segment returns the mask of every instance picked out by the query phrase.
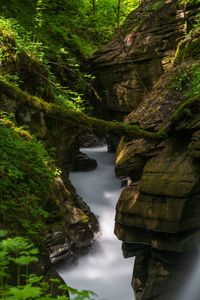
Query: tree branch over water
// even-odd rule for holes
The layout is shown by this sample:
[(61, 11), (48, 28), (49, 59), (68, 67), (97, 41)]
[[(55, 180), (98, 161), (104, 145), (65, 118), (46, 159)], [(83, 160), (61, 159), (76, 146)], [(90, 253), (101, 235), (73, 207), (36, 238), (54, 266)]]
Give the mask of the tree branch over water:
[(55, 118), (64, 120), (64, 121), (80, 128), (98, 128), (102, 130), (106, 133), (112, 133), (120, 135), (127, 135), (135, 137), (143, 137), (153, 139), (159, 139), (164, 138), (166, 134), (162, 130), (157, 132), (152, 132), (142, 129), (136, 125), (131, 125), (121, 122), (106, 121), (102, 119), (98, 119), (94, 117), (89, 116), (84, 113), (70, 110), (53, 103), (49, 103), (20, 89), (12, 84), (0, 78), (0, 87), (3, 94), (19, 103), (24, 104), (48, 115)]

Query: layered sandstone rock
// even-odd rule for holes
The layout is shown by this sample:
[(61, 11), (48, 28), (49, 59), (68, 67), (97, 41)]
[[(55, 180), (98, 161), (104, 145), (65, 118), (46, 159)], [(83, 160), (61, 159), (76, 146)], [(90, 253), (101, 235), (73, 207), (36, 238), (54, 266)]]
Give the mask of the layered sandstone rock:
[[(127, 117), (126, 121), (130, 123), (138, 123), (140, 127), (150, 130), (157, 130), (162, 128), (168, 132), (167, 138), (159, 141), (154, 140), (123, 138), (119, 145), (116, 158), (116, 172), (119, 177), (130, 177), (131, 183), (123, 191), (116, 207), (116, 218), (115, 233), (124, 243), (123, 249), (125, 257), (130, 256), (136, 256), (136, 262), (133, 277), (133, 286), (137, 294), (137, 299), (145, 300), (150, 299), (178, 299), (178, 291), (184, 284), (185, 276), (189, 274), (187, 271), (195, 261), (197, 250), (200, 244), (200, 175), (199, 126), (200, 108), (198, 102), (192, 102), (187, 109), (191, 110), (191, 115), (183, 114), (177, 122), (173, 123), (173, 116), (181, 101), (185, 101), (179, 92), (173, 94), (169, 84), (165, 91), (160, 93), (162, 83), (166, 82), (168, 78), (173, 78), (174, 69), (164, 75), (160, 80), (157, 86), (151, 93), (151, 103), (147, 96), (136, 110)], [(178, 66), (181, 70), (184, 66)], [(195, 62), (190, 61), (191, 65)]]

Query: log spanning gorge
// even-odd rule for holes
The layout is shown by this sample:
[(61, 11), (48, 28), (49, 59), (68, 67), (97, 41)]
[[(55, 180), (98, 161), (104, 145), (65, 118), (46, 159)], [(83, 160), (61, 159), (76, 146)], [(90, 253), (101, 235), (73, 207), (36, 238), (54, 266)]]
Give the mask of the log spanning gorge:
[[(90, 300), (77, 290), (92, 290), (100, 300), (200, 300), (200, 112), (200, 0), (138, 0), (138, 6), (128, 14), (124, 23), (113, 30), (112, 41), (98, 45), (98, 28), (93, 28), (100, 6), (105, 9), (112, 2), (120, 5), (137, 1), (105, 1), (31, 1), (13, 0), (4, 2), (3, 15), (0, 19), (0, 65), (0, 198), (1, 202), (0, 217), (0, 274), (3, 290), (0, 294), (5, 300), (9, 299), (69, 299), (70, 287), (75, 288), (76, 295), (70, 295), (70, 300)], [(97, 4), (93, 17), (86, 18), (93, 26), (88, 28), (82, 19), (80, 3), (88, 5)], [(27, 282), (28, 271), (40, 277), (35, 281)], [(36, 45), (27, 39), (33, 26)], [(38, 248), (30, 250), (31, 258), (22, 245), (27, 245), (27, 249)], [(78, 21), (68, 21), (78, 14)], [(14, 20), (19, 14), (20, 26)], [(102, 146), (104, 137), (108, 146)], [(18, 248), (18, 236), (22, 238)], [(49, 288), (41, 282), (46, 281)], [(35, 298), (32, 290), (37, 292)]]

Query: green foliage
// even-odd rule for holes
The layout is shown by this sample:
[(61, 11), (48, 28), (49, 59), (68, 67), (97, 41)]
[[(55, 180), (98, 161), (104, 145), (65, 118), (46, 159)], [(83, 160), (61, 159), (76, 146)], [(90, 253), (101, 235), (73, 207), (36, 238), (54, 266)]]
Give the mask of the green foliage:
[(24, 29), (15, 19), (9, 18), (11, 19), (7, 19), (4, 17), (0, 17), (0, 31), (1, 35), (0, 40), (0, 44), (2, 44), (0, 55), (1, 61), (4, 57), (4, 55), (7, 55), (6, 51), (2, 48), (7, 46), (3, 45), (5, 40), (5, 37), (8, 37), (14, 40), (14, 45), (16, 52), (25, 51), (29, 55), (33, 57), (36, 57), (39, 61), (43, 61), (44, 53), (44, 48), (42, 44), (38, 42), (32, 42), (31, 39), (32, 34)]
[(194, 65), (188, 67), (184, 66), (184, 67), (178, 70), (172, 79), (171, 84), (171, 88), (177, 91), (182, 93), (184, 98), (191, 98), (195, 96), (200, 95), (200, 65), (198, 64), (192, 64)]
[(51, 184), (55, 175), (56, 169), (53, 169), (52, 162), (43, 146), (33, 138), (28, 140), (26, 136), (30, 137), (30, 134), (24, 134), (25, 130), (15, 128), (10, 120), (5, 121), (5, 115), (1, 115), (0, 122), (0, 158), (0, 193), (1, 205), (0, 218), (4, 225), (8, 227), (10, 231), (16, 234), (21, 234), (35, 241), (42, 238), (38, 235), (44, 227), (44, 219), (48, 216), (44, 209), (45, 202), (48, 198), (51, 191)]
[(200, 3), (200, 0), (179, 0), (178, 2), (180, 6), (187, 4), (192, 4), (192, 5)]
[[(17, 21), (29, 32), (32, 32), (33, 40), (42, 42), (48, 49), (49, 53), (56, 52), (67, 43), (72, 43), (72, 47), (77, 45), (79, 49), (81, 43), (82, 48), (81, 50), (83, 54), (90, 55), (96, 48), (98, 46), (108, 40), (115, 31), (117, 24), (117, 10), (118, 0), (95, 0), (95, 12), (93, 9), (91, 0), (67, 0), (61, 1), (39, 0), (29, 5), (23, 0), (16, 0), (8, 4), (4, 3), (2, 14), (8, 17), (17, 17)], [(129, 13), (139, 5), (139, 0), (122, 0), (120, 10), (120, 24), (122, 24)], [(71, 48), (69, 44), (69, 49)]]
[(56, 93), (55, 94), (56, 96), (55, 101), (58, 105), (67, 109), (73, 110), (76, 111), (84, 111), (84, 100), (82, 97), (83, 95), (76, 92), (72, 91), (67, 88), (65, 89), (63, 89), (62, 92)]
[(192, 71), (190, 67), (184, 67), (182, 70), (182, 68), (176, 72), (176, 73), (173, 77), (170, 85), (172, 89), (178, 92), (181, 92), (187, 90), (189, 86), (192, 74)]
[[(104, 43), (111, 39), (112, 35), (116, 31), (118, 24), (118, 14), (117, 10), (118, 4), (118, 0), (96, 0), (96, 8), (94, 14), (92, 7), (92, 1), (88, 0), (86, 1), (82, 1), (84, 4), (81, 11), (83, 23), (84, 28), (88, 28), (87, 35), (91, 37), (92, 41), (98, 45), (100, 43)], [(129, 13), (136, 8), (139, 4), (139, 0), (121, 0), (119, 19), (120, 26), (122, 24)]]
[[(25, 0), (17, 0), (4, 3), (1, 9), (0, 26), (0, 61), (3, 65), (17, 60), (17, 54), (25, 52), (32, 58), (39, 62), (46, 63), (46, 69), (50, 75), (49, 88), (53, 90), (53, 97), (56, 103), (66, 108), (72, 109), (76, 111), (84, 111), (85, 102), (83, 94), (88, 93), (91, 88), (91, 80), (86, 77), (80, 67), (80, 59), (90, 57), (103, 43), (107, 42), (116, 31), (117, 25), (117, 0), (96, 0), (95, 12), (93, 9), (91, 0), (61, 0), (57, 1), (43, 0), (31, 1), (29, 6)], [(122, 0), (120, 10), (120, 24), (122, 24), (127, 15), (132, 10), (138, 6), (140, 0)], [(17, 73), (5, 74), (9, 82), (22, 86), (23, 82)], [(35, 94), (41, 96), (45, 88), (38, 84), (38, 89)], [(40, 82), (47, 83), (48, 79), (43, 78)], [(40, 72), (39, 77), (44, 75)]]
[(193, 64), (191, 78), (188, 88), (186, 92), (186, 96), (190, 98), (191, 98), (198, 95), (200, 96), (200, 65), (198, 64), (194, 65)]
[[(32, 263), (36, 263), (38, 260), (38, 251), (30, 241), (24, 238), (20, 237), (10, 238), (6, 238), (6, 231), (0, 230), (0, 298), (3, 300), (31, 300), (35, 299), (40, 300), (51, 300), (55, 299), (60, 300), (69, 300), (68, 293), (69, 291), (73, 296), (73, 300), (93, 300), (95, 295), (93, 292), (84, 290), (83, 291), (79, 291), (68, 286), (62, 285), (58, 279), (59, 278), (54, 278), (50, 279), (48, 283), (44, 281), (43, 276), (38, 276), (29, 272), (29, 267)], [(53, 284), (57, 284), (60, 290), (63, 291), (63, 295), (57, 296), (58, 297), (52, 296), (51, 289), (52, 291)], [(14, 273), (10, 271), (17, 270), (16, 274), (17, 274), (16, 278), (13, 277)]]
[(155, 1), (157, 2), (153, 3), (152, 4), (150, 7), (151, 10), (156, 11), (162, 8), (163, 5), (164, 7), (164, 1), (162, 0), (158, 0), (160, 1)]
[[(85, 99), (83, 98), (83, 94), (80, 93), (74, 90), (71, 90), (68, 86), (64, 86), (59, 83), (53, 73), (50, 73), (50, 84), (51, 84), (55, 99), (55, 103), (62, 107), (76, 111), (84, 111), (85, 107), (84, 105), (85, 103)], [(77, 74), (75, 75), (79, 76), (79, 65), (71, 62), (71, 67), (74, 68), (73, 71), (76, 69), (77, 70)], [(88, 82), (85, 79), (84, 83)], [(79, 77), (80, 82), (81, 81), (81, 77)], [(81, 76), (83, 76), (82, 73)]]
[(69, 291), (71, 300), (86, 300), (86, 299), (90, 300), (94, 300), (96, 298), (96, 294), (93, 292), (89, 290), (84, 290), (78, 291), (78, 290), (71, 287), (67, 286), (67, 290)]
[(92, 56), (92, 55), (97, 49), (96, 47), (92, 46), (91, 42), (90, 44), (86, 39), (84, 39), (80, 36), (76, 34), (74, 34), (71, 36), (71, 40), (72, 42), (83, 56), (84, 57), (88, 58)]
[(33, 96), (15, 87), (9, 83), (4, 80), (0, 79), (0, 85), (2, 92), (6, 95), (12, 96), (13, 100), (18, 101), (23, 104), (27, 104), (37, 110), (49, 115), (53, 117), (59, 118), (63, 120), (67, 123), (74, 124), (79, 128), (99, 128), (105, 134), (109, 132), (119, 135), (133, 135), (136, 137), (145, 137), (155, 139), (160, 139), (166, 136), (166, 132), (161, 129), (157, 132), (148, 131), (141, 128), (137, 125), (129, 125), (122, 122), (115, 122), (107, 121), (93, 117), (87, 115), (82, 112), (75, 112), (68, 109), (64, 109), (58, 105), (48, 103), (41, 99)]
[(192, 117), (192, 113), (189, 108), (191, 104), (192, 105), (196, 102), (200, 100), (200, 66), (199, 64), (195, 64), (190, 67), (184, 69), (186, 70), (180, 70), (176, 78), (176, 81), (173, 82), (172, 87), (173, 88), (178, 91), (182, 93), (182, 97), (184, 100), (172, 115), (171, 121), (176, 123), (182, 116)]

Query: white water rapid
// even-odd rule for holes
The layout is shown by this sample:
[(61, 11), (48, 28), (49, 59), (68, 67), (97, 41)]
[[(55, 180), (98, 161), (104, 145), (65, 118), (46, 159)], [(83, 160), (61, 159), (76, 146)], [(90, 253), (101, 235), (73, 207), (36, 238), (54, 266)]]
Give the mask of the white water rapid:
[(89, 172), (74, 172), (70, 174), (70, 178), (77, 191), (88, 204), (93, 212), (99, 217), (99, 221), (102, 234), (98, 240), (87, 255), (80, 258), (77, 264), (73, 265), (70, 269), (63, 266), (59, 269), (59, 273), (69, 286), (79, 289), (88, 289), (94, 291), (98, 296), (97, 300), (134, 300), (133, 291), (131, 287), (131, 281), (133, 265), (133, 259), (124, 259), (121, 250), (121, 242), (117, 240), (113, 232), (114, 226), (115, 206), (121, 191), (120, 184), (120, 180), (116, 179), (114, 172), (114, 155), (107, 152), (107, 147), (100, 147), (96, 148), (80, 149), (90, 157), (96, 159), (98, 166), (96, 170)]

